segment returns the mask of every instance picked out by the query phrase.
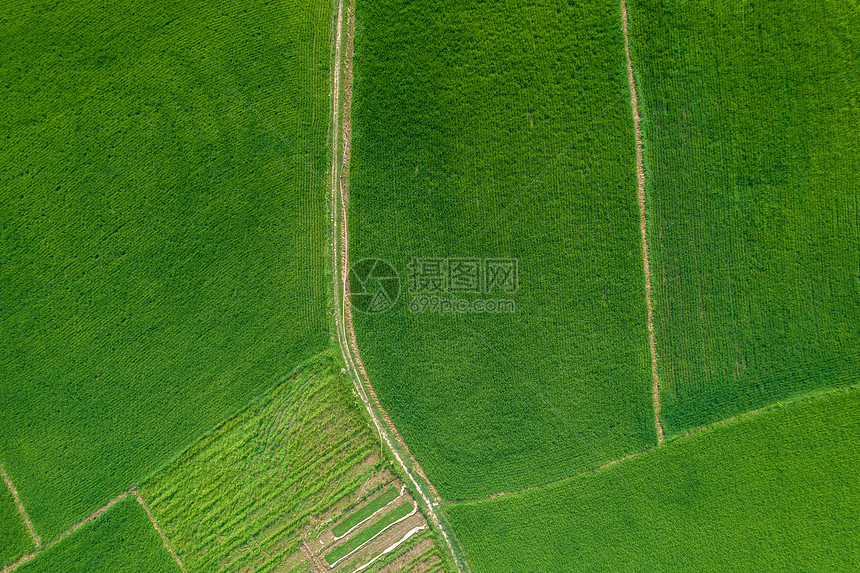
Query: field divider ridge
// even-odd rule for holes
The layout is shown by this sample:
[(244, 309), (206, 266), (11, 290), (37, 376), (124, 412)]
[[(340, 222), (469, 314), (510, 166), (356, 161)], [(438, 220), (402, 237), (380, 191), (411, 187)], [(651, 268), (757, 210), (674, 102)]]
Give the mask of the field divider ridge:
[(19, 512), (24, 521), (30, 535), (34, 543), (35, 549), (37, 550), (41, 548), (41, 539), (35, 530), (33, 524), (22, 503), (16, 489), (4, 467), (0, 464), (0, 474), (2, 474), (3, 479), (13, 498)]
[[(339, 0), (337, 17), (332, 89), (332, 155), (331, 174), (332, 260), (334, 319), (338, 341), (346, 366), (359, 398), (365, 407), (380, 437), (382, 445), (387, 447), (421, 499), (433, 525), (443, 538), (459, 573), (469, 573), (470, 569), (452, 529), (442, 514), (440, 506), (442, 500), (419, 464), (411, 453), (402, 436), (379, 401), (370, 381), (358, 351), (350, 305), (348, 241), (348, 184), (351, 138), (350, 126), (353, 38), (355, 23), (355, 12), (348, 6), (345, 56), (342, 43), (345, 1)], [(345, 97), (341, 103), (341, 61), (344, 61)], [(342, 132), (339, 132), (341, 118), (338, 113), (342, 102), (344, 107)], [(338, 167), (338, 158), (342, 153), (342, 162)]]
[(125, 491), (115, 497), (103, 506), (98, 509), (90, 515), (75, 524), (45, 545), (46, 549), (58, 543), (85, 525), (97, 519), (117, 503), (126, 498), (129, 492)]
[(138, 503), (145, 511), (150, 522), (155, 530), (159, 535), (165, 548), (166, 548), (183, 573), (187, 573), (187, 570), (164, 532), (157, 522), (156, 518), (141, 495), (137, 486), (130, 489), (130, 491)]
[(647, 321), (651, 359), (652, 381), (652, 397), (658, 443), (663, 443), (665, 439), (663, 428), (660, 419), (659, 379), (653, 316), (651, 274), (647, 233), (645, 175), (643, 159), (643, 148), (641, 132), (641, 118), (638, 106), (638, 101), (629, 44), (628, 16), (626, 0), (621, 0), (621, 8), (631, 106), (634, 125), (637, 181), (637, 194), (640, 216), (641, 243), (645, 281), (645, 289), (647, 309)]
[(484, 496), (472, 498), (449, 499), (448, 503), (464, 503), (489, 500), (513, 494), (524, 493), (552, 485), (606, 468), (656, 449), (667, 447), (676, 441), (698, 434), (710, 431), (723, 426), (781, 408), (798, 404), (803, 402), (812, 401), (832, 395), (853, 392), (860, 390), (860, 386), (852, 386), (833, 388), (812, 394), (800, 396), (790, 400), (778, 402), (759, 408), (741, 413), (685, 431), (684, 433), (672, 436), (667, 440), (658, 445), (647, 448), (638, 452), (634, 452), (586, 470), (541, 484), (528, 486), (521, 489), (497, 492)]
[(24, 563), (35, 557), (38, 553), (35, 551), (21, 557), (14, 562), (3, 567), (0, 573), (9, 573), (11, 572)]
[(53, 539), (45, 544), (41, 544), (36, 550), (20, 558), (12, 564), (4, 566), (0, 573), (9, 573), (25, 562), (35, 557), (43, 551), (55, 545), (81, 528), (89, 523), (94, 521), (110, 509), (116, 504), (126, 498), (132, 490), (128, 490), (121, 493), (112, 499), (107, 503), (85, 518), (76, 523)]

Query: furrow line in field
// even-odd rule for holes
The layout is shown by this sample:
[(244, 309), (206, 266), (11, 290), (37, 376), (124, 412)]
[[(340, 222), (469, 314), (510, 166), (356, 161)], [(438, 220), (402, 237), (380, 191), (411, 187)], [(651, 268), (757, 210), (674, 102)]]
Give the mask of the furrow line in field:
[(4, 467), (0, 464), (0, 472), (6, 485), (13, 497), (18, 510), (23, 519), (36, 548), (38, 550), (41, 546), (41, 539), (36, 533), (33, 525), (21, 501), (17, 490), (11, 480)]
[(183, 573), (188, 573), (183, 563), (165, 534), (157, 522), (154, 515), (139, 492), (138, 487), (133, 487), (130, 491), (134, 496), (138, 503), (145, 511), (150, 522), (155, 530), (160, 536), (164, 546), (169, 552)]
[(621, 0), (621, 6), (629, 86), (634, 127), (636, 156), (637, 186), (637, 193), (640, 215), (641, 244), (645, 279), (645, 289), (647, 309), (647, 320), (652, 371), (652, 396), (658, 442), (663, 444), (665, 437), (660, 418), (659, 380), (653, 317), (651, 274), (649, 259), (649, 250), (647, 238), (646, 201), (645, 188), (645, 176), (643, 160), (643, 147), (641, 133), (641, 117), (639, 112), (637, 95), (629, 44), (628, 17), (626, 0)]

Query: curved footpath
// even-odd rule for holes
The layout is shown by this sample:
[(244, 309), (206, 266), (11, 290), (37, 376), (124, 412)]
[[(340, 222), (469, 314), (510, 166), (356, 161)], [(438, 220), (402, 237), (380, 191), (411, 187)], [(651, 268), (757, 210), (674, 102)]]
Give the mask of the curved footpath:
[[(377, 398), (359, 354), (352, 320), (348, 274), (349, 265), (348, 248), (348, 186), (351, 128), (350, 123), (353, 40), (355, 20), (353, 6), (345, 7), (345, 0), (339, 0), (335, 36), (335, 46), (332, 91), (332, 153), (331, 176), (332, 256), (334, 313), (336, 332), (345, 363), (358, 395), (367, 410), (383, 444), (387, 447), (423, 503), (432, 524), (441, 535), (459, 573), (471, 573), (464, 555), (441, 506), (441, 498), (417, 461), (412, 455), (398, 430)], [(344, 14), (347, 10), (347, 24), (344, 36)], [(343, 101), (340, 99), (343, 81)], [(343, 117), (339, 117), (342, 105)]]

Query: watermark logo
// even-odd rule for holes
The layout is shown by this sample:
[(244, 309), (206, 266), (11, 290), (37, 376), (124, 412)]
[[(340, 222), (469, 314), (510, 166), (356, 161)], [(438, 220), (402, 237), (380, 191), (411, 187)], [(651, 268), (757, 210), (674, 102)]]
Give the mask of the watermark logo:
[[(484, 298), (485, 295), (512, 295), (519, 290), (519, 271), (517, 259), (510, 258), (438, 257), (413, 257), (408, 264), (407, 290), (412, 297), (407, 306), (408, 311), (414, 314), (427, 313), (444, 315), (455, 314), (512, 313), (517, 310), (513, 298)], [(394, 307), (398, 299), (401, 287), (397, 270), (389, 263), (381, 259), (371, 258), (359, 261), (352, 266), (349, 273), (353, 307), (360, 312), (368, 314), (381, 314)]]
[(512, 313), (516, 311), (515, 301), (511, 299), (472, 299), (462, 298), (455, 295), (433, 295), (417, 295), (412, 298), (409, 304), (409, 311), (414, 314), (427, 313), (443, 315), (452, 314), (479, 314)]
[(373, 258), (359, 260), (351, 266), (349, 273), (352, 306), (360, 312), (368, 314), (381, 314), (393, 308), (397, 301), (400, 293), (400, 279), (394, 267), (385, 260)]
[(477, 294), (499, 292), (511, 295), (519, 289), (518, 264), (517, 259), (507, 258), (456, 258), (414, 257), (409, 264), (409, 294), (472, 293)]

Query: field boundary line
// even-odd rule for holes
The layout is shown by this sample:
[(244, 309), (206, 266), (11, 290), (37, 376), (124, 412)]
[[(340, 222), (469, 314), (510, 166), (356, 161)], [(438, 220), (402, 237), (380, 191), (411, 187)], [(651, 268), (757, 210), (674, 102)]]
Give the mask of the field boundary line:
[(0, 573), (8, 573), (12, 571), (24, 563), (35, 557), (37, 554), (36, 550), (19, 558), (14, 562), (3, 567)]
[(659, 380), (653, 314), (651, 275), (647, 234), (645, 175), (643, 159), (643, 148), (641, 132), (641, 118), (638, 106), (638, 100), (629, 45), (628, 16), (626, 0), (621, 0), (621, 7), (628, 77), (634, 128), (636, 156), (637, 186), (637, 194), (640, 216), (641, 245), (643, 256), (646, 301), (652, 376), (652, 397), (658, 443), (663, 443), (665, 439), (664, 433), (660, 418)]
[[(350, 306), (348, 239), (348, 182), (351, 147), (352, 58), (355, 17), (353, 5), (345, 6), (345, 0), (338, 0), (332, 92), (333, 106), (332, 117), (331, 212), (333, 229), (332, 240), (332, 262), (334, 318), (338, 342), (347, 368), (359, 398), (365, 407), (380, 437), (381, 444), (391, 452), (400, 468), (406, 475), (426, 507), (431, 522), (444, 539), (457, 570), (461, 573), (470, 572), (468, 564), (454, 546), (456, 538), (443, 524), (438, 508), (442, 499), (410, 451), (402, 436), (379, 401), (367, 374), (358, 350)], [(344, 12), (347, 8), (346, 49), (344, 55), (342, 46)], [(344, 64), (345, 100), (341, 102), (341, 64), (342, 60)], [(343, 130), (339, 133), (341, 119), (339, 115), (341, 103), (344, 107)], [(416, 475), (422, 480), (428, 492), (419, 484)], [(342, 152), (342, 161), (339, 170), (337, 161)], [(342, 139), (342, 149), (338, 140)]]
[(9, 573), (25, 562), (35, 557), (43, 551), (55, 545), (87, 524), (94, 521), (120, 501), (126, 498), (130, 492), (130, 490), (121, 493), (112, 499), (110, 501), (82, 520), (76, 523), (53, 539), (45, 544), (40, 546), (34, 551), (20, 558), (12, 564), (4, 566), (0, 573)]
[(45, 545), (46, 549), (61, 541), (68, 536), (72, 534), (85, 525), (95, 520), (117, 503), (126, 498), (129, 492), (125, 491), (113, 498), (106, 504), (98, 509), (90, 515), (72, 526)]
[(683, 433), (671, 437), (659, 445), (647, 448), (604, 463), (598, 466), (567, 476), (541, 484), (537, 484), (516, 490), (497, 492), (485, 496), (472, 498), (451, 499), (446, 501), (452, 504), (485, 501), (512, 494), (523, 493), (546, 487), (587, 474), (594, 472), (660, 448), (664, 448), (679, 440), (742, 420), (753, 417), (760, 414), (837, 394), (854, 392), (860, 390), (860, 386), (851, 385), (846, 387), (832, 388), (815, 393), (797, 397), (790, 400), (778, 402), (752, 410), (747, 411), (701, 426), (689, 430)]
[(0, 472), (7, 487), (12, 495), (20, 515), (23, 519), (34, 544), (36, 550), (41, 549), (41, 538), (35, 531), (33, 524), (24, 507), (21, 501), (17, 490), (11, 480), (4, 467), (0, 464)]
[(137, 502), (145, 511), (150, 522), (155, 530), (160, 536), (164, 546), (169, 552), (183, 573), (187, 573), (186, 568), (168, 539), (166, 535), (159, 525), (156, 519), (140, 493), (138, 487), (135, 486), (129, 491), (135, 498)]
[(463, 498), (446, 500), (450, 503), (463, 503), (488, 500), (513, 494), (523, 493), (542, 488), (554, 485), (558, 483), (613, 466), (618, 463), (635, 457), (648, 452), (659, 446), (652, 446), (643, 450), (627, 454), (619, 458), (608, 461), (592, 468), (587, 469), (568, 476), (561, 477), (541, 484), (537, 484), (514, 490), (497, 492), (484, 496), (472, 498)]
[(809, 401), (813, 401), (833, 395), (844, 393), (849, 393), (857, 391), (860, 387), (852, 385), (842, 387), (831, 388), (811, 394), (800, 396), (795, 398), (766, 405), (755, 409), (742, 412), (729, 417), (694, 428), (686, 431), (673, 437), (671, 441), (682, 439), (692, 435), (708, 431), (731, 423), (737, 421), (746, 419), (764, 413)]

